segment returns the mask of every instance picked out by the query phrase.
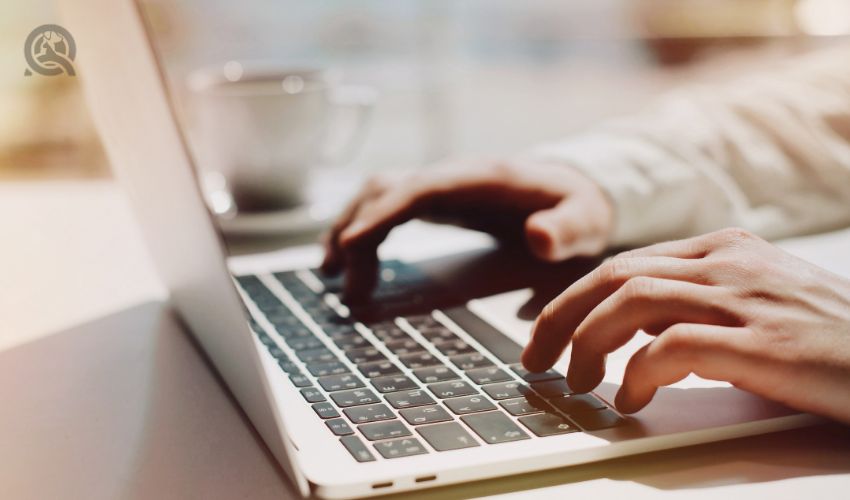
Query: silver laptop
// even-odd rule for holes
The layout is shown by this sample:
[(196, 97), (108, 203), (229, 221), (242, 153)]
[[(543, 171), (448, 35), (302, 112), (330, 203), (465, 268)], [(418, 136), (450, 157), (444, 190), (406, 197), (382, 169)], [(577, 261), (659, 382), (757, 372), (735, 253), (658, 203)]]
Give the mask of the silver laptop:
[(300, 493), (329, 498), (351, 498), (467, 482), (803, 426), (819, 421), (723, 384), (691, 377), (659, 392), (653, 403), (634, 417), (624, 418), (610, 404), (626, 360), (640, 345), (640, 338), (611, 357), (606, 382), (593, 394), (572, 394), (561, 372), (527, 373), (518, 363), (528, 324), (512, 320), (526, 297), (522, 292), (472, 300), (433, 281), (415, 262), (386, 261), (374, 305), (361, 310), (344, 306), (339, 297), (339, 281), (305, 268), (293, 269), (293, 262), (266, 259), (251, 266), (257, 273), (233, 275), (220, 236), (202, 197), (193, 165), (140, 9), (133, 0), (68, 0), (63, 4), (65, 23), (78, 40), (81, 71), (87, 98), (115, 172), (126, 189), (161, 277), (169, 287), (173, 304)]

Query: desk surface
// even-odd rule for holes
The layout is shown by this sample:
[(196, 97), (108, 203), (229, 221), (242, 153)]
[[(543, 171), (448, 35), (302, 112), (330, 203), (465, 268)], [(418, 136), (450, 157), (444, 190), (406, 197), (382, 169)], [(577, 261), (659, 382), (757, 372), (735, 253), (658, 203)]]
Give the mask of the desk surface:
[[(124, 199), (110, 182), (77, 184), (0, 185), (0, 226), (7, 230), (0, 252), (0, 282), (8, 293), (0, 294), (0, 317), (5, 318), (0, 337), (0, 400), (6, 401), (0, 419), (0, 498), (42, 497), (49, 493), (90, 498), (284, 497), (293, 495), (278, 469), (239, 411), (211, 374), (187, 338), (145, 338), (143, 324), (130, 341), (86, 335), (86, 328), (51, 336), (51, 332), (164, 296)], [(636, 456), (611, 461), (443, 489), (440, 497), (511, 496), (614, 498), (716, 498), (720, 496), (781, 499), (830, 498), (850, 487), (850, 429), (837, 425), (824, 426)], [(850, 276), (850, 230), (814, 238), (783, 242), (783, 247)], [(78, 355), (94, 356), (89, 364), (68, 362)]]

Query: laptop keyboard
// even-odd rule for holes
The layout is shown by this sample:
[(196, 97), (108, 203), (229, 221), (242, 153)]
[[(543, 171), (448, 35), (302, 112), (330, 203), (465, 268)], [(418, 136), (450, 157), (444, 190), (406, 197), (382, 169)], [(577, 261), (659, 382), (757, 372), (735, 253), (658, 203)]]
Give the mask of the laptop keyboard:
[[(401, 316), (377, 322), (359, 321), (339, 299), (339, 281), (308, 271), (274, 273), (270, 278), (251, 275), (236, 277), (238, 284), (262, 314), (249, 319), (252, 330), (316, 414), (358, 462), (389, 459), (608, 428), (624, 423), (624, 419), (595, 394), (573, 394), (562, 375), (552, 370), (542, 373), (530, 373), (519, 364), (521, 347), (464, 307), (439, 308), (428, 315)], [(415, 267), (396, 261), (384, 262), (376, 301), (413, 301), (407, 291), (414, 282), (421, 288), (422, 276)]]

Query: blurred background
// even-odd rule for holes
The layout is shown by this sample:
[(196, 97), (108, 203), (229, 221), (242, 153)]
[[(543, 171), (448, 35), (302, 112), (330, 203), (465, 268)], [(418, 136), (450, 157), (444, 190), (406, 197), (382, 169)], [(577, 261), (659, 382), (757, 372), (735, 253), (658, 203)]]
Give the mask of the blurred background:
[[(165, 67), (178, 112), (185, 122), (190, 113), (186, 78), (199, 67), (223, 67), (230, 61), (265, 59), (290, 67), (301, 65), (333, 69), (343, 82), (372, 86), (379, 93), (367, 131), (352, 161), (325, 172), (324, 187), (344, 187), (347, 191), (333, 198), (340, 203), (369, 172), (401, 168), (421, 168), (447, 155), (512, 154), (537, 143), (562, 137), (613, 116), (639, 110), (655, 97), (683, 84), (725, 82), (750, 72), (764, 71), (801, 53), (844, 41), (850, 32), (850, 2), (843, 0), (364, 0), (295, 1), (291, 0), (143, 0), (143, 7)], [(0, 2), (0, 226), (5, 230), (0, 252), (0, 288), (11, 291), (0, 295), (0, 316), (5, 320), (0, 348), (166, 293), (155, 275), (126, 202), (112, 182), (108, 163), (83, 101), (80, 85), (86, 76), (25, 76), (24, 42), (33, 29), (47, 23), (64, 24), (52, 0)], [(274, 242), (278, 246), (314, 240), (314, 235)]]
[[(154, 32), (179, 109), (185, 113), (186, 77), (196, 68), (237, 60), (270, 60), (290, 65), (308, 65), (335, 69), (344, 80), (374, 86), (380, 94), (367, 135), (355, 159), (345, 168), (358, 173), (401, 167), (417, 167), (450, 155), (515, 153), (537, 142), (564, 136), (609, 116), (635, 111), (656, 95), (687, 82), (722, 81), (844, 38), (850, 31), (850, 3), (845, 0), (553, 0), (377, 0), (312, 2), (287, 0), (143, 0), (144, 9)], [(24, 76), (23, 43), (30, 30), (43, 23), (62, 23), (51, 0), (3, 2), (0, 18), (0, 180), (100, 179), (110, 175), (106, 159), (81, 98), (79, 77)]]

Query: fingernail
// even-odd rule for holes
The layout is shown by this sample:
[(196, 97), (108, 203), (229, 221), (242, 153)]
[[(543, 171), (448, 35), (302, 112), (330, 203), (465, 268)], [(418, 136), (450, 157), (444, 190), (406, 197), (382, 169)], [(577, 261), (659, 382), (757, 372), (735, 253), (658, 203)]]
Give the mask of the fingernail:
[(365, 228), (365, 224), (359, 221), (355, 221), (350, 225), (341, 233), (339, 237), (340, 243), (344, 245), (350, 242), (350, 240), (357, 237)]

